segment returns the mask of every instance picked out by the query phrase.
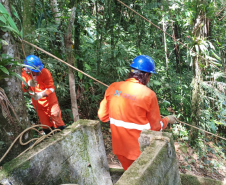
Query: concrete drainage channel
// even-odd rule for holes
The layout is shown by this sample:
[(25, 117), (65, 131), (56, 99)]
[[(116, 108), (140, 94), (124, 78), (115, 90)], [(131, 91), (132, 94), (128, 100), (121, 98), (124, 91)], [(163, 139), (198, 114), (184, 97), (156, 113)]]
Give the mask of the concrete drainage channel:
[(174, 145), (172, 135), (168, 133), (156, 132), (147, 130), (143, 130), (140, 136), (139, 141), (140, 147), (142, 152), (138, 159), (130, 166), (126, 172), (122, 169), (110, 168), (110, 174), (108, 165), (99, 121), (87, 120), (80, 120), (71, 126), (35, 147), (18, 158), (6, 163), (0, 171), (0, 185), (7, 185), (80, 185), (155, 185), (159, 184), (166, 185), (213, 185), (223, 185), (224, 183), (210, 179), (201, 178), (187, 175), (180, 175), (178, 169)]

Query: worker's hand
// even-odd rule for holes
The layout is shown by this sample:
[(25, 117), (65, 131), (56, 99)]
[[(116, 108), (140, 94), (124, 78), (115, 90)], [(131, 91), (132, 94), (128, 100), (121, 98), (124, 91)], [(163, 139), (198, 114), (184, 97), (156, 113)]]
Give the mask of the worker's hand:
[(34, 100), (38, 100), (42, 98), (43, 98), (43, 92), (38, 92), (40, 93), (36, 93), (32, 94), (34, 95), (30, 94), (31, 96)]
[(168, 123), (173, 124), (177, 122), (175, 121), (177, 121), (175, 116), (171, 115), (167, 116), (168, 120), (169, 119)]
[(36, 81), (32, 79), (33, 80), (29, 80), (27, 84), (29, 85), (27, 86), (36, 87), (37, 83)]

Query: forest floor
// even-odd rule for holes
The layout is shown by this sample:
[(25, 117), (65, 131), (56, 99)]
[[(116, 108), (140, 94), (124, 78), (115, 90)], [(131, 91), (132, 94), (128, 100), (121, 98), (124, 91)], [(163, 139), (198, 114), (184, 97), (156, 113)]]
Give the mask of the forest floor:
[[(175, 141), (175, 147), (178, 163), (180, 173), (182, 173), (192, 175), (211, 178), (217, 180), (223, 181), (225, 180), (226, 170), (226, 161), (223, 155), (222, 156), (222, 151), (218, 151), (218, 149), (214, 143), (212, 142), (206, 142), (204, 147), (208, 147), (208, 151), (210, 151), (206, 154), (207, 155), (198, 153), (187, 144), (184, 143), (186, 142), (179, 142)], [(112, 142), (110, 128), (102, 127), (102, 130), (107, 157), (107, 158), (109, 165), (114, 166), (119, 168), (123, 168), (122, 167), (116, 156), (112, 153)], [(199, 156), (201, 155), (202, 157)]]

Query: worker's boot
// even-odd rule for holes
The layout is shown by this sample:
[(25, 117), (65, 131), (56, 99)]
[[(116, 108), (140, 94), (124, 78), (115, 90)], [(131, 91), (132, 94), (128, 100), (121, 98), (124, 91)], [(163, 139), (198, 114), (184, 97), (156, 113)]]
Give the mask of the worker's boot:
[(66, 128), (66, 126), (60, 126), (56, 128), (62, 130)]
[[(43, 131), (44, 131), (46, 135), (50, 133), (52, 131), (49, 129), (43, 129)], [(53, 130), (56, 128), (52, 127), (50, 128)]]

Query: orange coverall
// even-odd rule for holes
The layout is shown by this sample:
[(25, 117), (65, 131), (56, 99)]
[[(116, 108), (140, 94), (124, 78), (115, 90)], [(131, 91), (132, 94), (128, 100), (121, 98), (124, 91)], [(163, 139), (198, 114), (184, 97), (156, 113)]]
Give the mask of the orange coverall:
[(155, 93), (150, 89), (144, 85), (134, 78), (130, 78), (125, 81), (117, 82), (110, 85), (105, 92), (105, 96), (101, 103), (98, 112), (98, 117), (102, 122), (106, 122), (110, 121), (110, 124), (112, 136), (112, 141), (113, 153), (117, 156), (125, 170), (132, 164), (132, 162), (138, 158), (141, 152), (139, 146), (138, 139), (142, 130), (144, 129), (148, 129), (156, 131), (159, 131), (167, 127), (168, 122), (168, 118), (161, 119), (157, 98)]
[[(32, 103), (38, 114), (41, 124), (47, 125), (54, 128), (65, 125), (61, 117), (61, 112), (55, 92), (55, 88), (51, 73), (50, 73), (48, 69), (44, 68), (41, 71), (39, 76), (34, 76), (35, 80), (37, 81), (37, 85), (34, 89), (34, 87), (29, 87), (29, 89), (25, 90), (25, 86), (23, 82), (22, 81), (23, 92), (33, 93), (34, 92), (38, 93), (39, 92), (45, 92), (47, 95), (47, 97), (44, 97), (36, 101), (32, 98)], [(28, 74), (26, 72), (23, 68), (22, 71), (22, 76), (26, 83), (30, 80), (33, 78)]]

